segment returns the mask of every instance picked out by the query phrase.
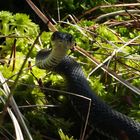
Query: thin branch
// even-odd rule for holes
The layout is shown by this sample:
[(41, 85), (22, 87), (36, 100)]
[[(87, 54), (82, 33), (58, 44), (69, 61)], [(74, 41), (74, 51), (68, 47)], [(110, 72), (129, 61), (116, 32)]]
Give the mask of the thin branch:
[(16, 39), (14, 39), (13, 50), (12, 49), (13, 53), (13, 65), (12, 70), (13, 72), (15, 68), (16, 58)]
[[(11, 107), (12, 105), (12, 109), (13, 109), (15, 114), (18, 119), (19, 122), (23, 129), (26, 133), (28, 138), (30, 139), (28, 140), (32, 140), (31, 134), (30, 133), (25, 123), (22, 115), (13, 97), (14, 96), (11, 96), (10, 101), (9, 100)], [(5, 83), (5, 79), (2, 74), (1, 72), (0, 74), (0, 79), (1, 83), (4, 83), (3, 85), (3, 88), (5, 92), (4, 92), (6, 97), (8, 97), (9, 93), (10, 95), (10, 90), (6, 82), (5, 84), (4, 81)], [(1, 120), (1, 124), (2, 124), (4, 115), (2, 114)], [(8, 107), (7, 108), (8, 110)]]
[[(26, 56), (26, 57), (19, 71), (14, 83), (11, 89), (11, 91), (8, 96), (5, 104), (3, 110), (3, 118), (4, 118), (7, 108), (9, 104), (14, 91), (15, 91), (19, 78), (22, 73), (22, 71), (27, 61), (27, 60), (29, 57), (34, 47), (37, 42), (39, 37), (42, 33), (41, 31), (38, 36), (36, 38), (28, 53)], [(27, 130), (26, 132), (27, 136), (29, 136), (29, 139), (32, 140), (32, 138), (29, 134)]]
[(77, 46), (74, 48), (80, 53), (88, 58), (95, 64), (98, 66), (100, 65), (101, 69), (102, 69), (108, 73), (108, 74), (121, 83), (131, 90), (135, 93), (139, 95), (140, 95), (140, 89), (139, 89), (132, 85), (128, 82), (123, 79), (123, 78), (119, 76), (114, 72), (108, 68), (98, 61), (91, 55), (88, 53), (83, 49)]
[[(9, 138), (6, 136), (9, 135), (12, 138), (12, 140), (15, 140), (16, 139), (15, 136), (13, 136), (13, 134), (10, 133), (8, 130), (3, 127), (0, 128), (2, 130), (2, 132), (0, 131), (0, 134), (2, 134), (5, 138), (7, 138), (6, 140), (9, 140)], [(6, 134), (3, 134), (3, 133), (6, 133)], [(11, 139), (10, 139), (11, 140)]]
[(26, 0), (26, 1), (34, 11), (42, 20), (49, 28), (50, 30), (54, 32), (58, 30), (55, 28), (55, 27), (43, 13), (37, 8), (31, 0)]
[(127, 27), (128, 26), (129, 27), (133, 25), (135, 21), (133, 20), (119, 21), (116, 20), (112, 21), (108, 21), (102, 24), (109, 26), (108, 27), (121, 26), (126, 26)]
[(134, 41), (139, 38), (140, 38), (140, 35), (136, 37), (131, 40), (119, 48), (113, 51), (114, 52), (101, 63), (100, 62), (100, 66), (99, 64), (94, 70), (93, 69), (91, 73), (95, 72), (96, 70), (102, 66), (116, 55), (116, 53), (120, 52), (120, 51), (130, 43)]
[(80, 139), (80, 140), (84, 140), (87, 127), (90, 113), (92, 100), (90, 98), (88, 106), (88, 111), (86, 117), (86, 119), (83, 131), (82, 135)]
[(24, 140), (24, 138), (21, 130), (17, 120), (15, 116), (11, 110), (10, 108), (7, 108), (9, 114), (12, 119), (14, 126), (16, 135), (16, 139), (19, 140)]
[[(44, 108), (49, 108), (47, 107), (52, 108), (60, 107), (60, 105), (49, 105), (51, 104), (47, 105), (42, 105), (36, 104), (38, 105), (26, 105), (18, 106), (18, 108), (33, 108), (37, 107)], [(40, 87), (39, 86), (39, 88), (40, 88)]]
[[(116, 16), (117, 15), (126, 13), (126, 10), (121, 10), (119, 11), (112, 12), (110, 13), (104, 14), (98, 17), (93, 21), (98, 22), (99, 22), (105, 18), (111, 17), (112, 16)], [(136, 13), (140, 13), (140, 10), (127, 10), (128, 12), (132, 14)]]
[(122, 7), (130, 7), (134, 6), (132, 7), (136, 6), (140, 6), (140, 3), (128, 3), (126, 4), (120, 4), (110, 5), (112, 4), (108, 5), (103, 5), (95, 7), (87, 11), (78, 18), (80, 18), (95, 11), (95, 10), (105, 8), (109, 8)]
[(118, 62), (126, 67), (136, 71), (140, 72), (140, 70), (136, 68), (122, 62), (117, 58), (116, 59)]
[[(24, 85), (31, 88), (41, 88), (41, 89), (50, 91), (59, 93), (66, 94), (72, 96), (76, 96), (84, 99), (90, 101), (90, 98), (77, 94), (70, 92), (62, 90), (50, 88), (45, 87), (41, 87), (38, 85), (34, 85), (30, 84), (30, 85), (22, 82), (18, 82), (22, 85)], [(8, 80), (9, 82), (13, 83), (16, 81), (12, 80)]]

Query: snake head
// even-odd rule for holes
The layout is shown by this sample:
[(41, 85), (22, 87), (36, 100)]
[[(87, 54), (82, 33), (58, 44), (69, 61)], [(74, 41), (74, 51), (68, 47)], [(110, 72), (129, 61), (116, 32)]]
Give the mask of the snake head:
[(72, 49), (74, 45), (74, 40), (72, 35), (71, 34), (57, 31), (53, 33), (51, 39), (51, 43), (53, 47), (58, 47), (58, 49)]

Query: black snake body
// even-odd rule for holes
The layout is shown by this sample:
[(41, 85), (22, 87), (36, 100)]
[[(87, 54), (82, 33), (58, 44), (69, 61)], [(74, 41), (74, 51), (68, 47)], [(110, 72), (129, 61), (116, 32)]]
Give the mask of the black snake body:
[[(111, 139), (122, 140), (140, 140), (140, 123), (134, 121), (125, 115), (118, 112), (110, 108), (109, 106), (96, 96), (96, 95), (91, 89), (85, 77), (79, 64), (71, 58), (68, 56), (64, 56), (61, 61), (57, 66), (52, 69), (55, 72), (60, 74), (64, 76), (67, 82), (69, 91), (74, 93), (77, 94), (90, 98), (92, 101), (89, 119), (89, 125), (91, 125), (95, 130)], [(86, 116), (89, 103), (87, 100), (73, 96), (70, 96), (71, 99), (75, 108), (79, 111), (82, 117), (85, 118)], [(49, 56), (47, 50), (41, 50), (37, 55), (36, 59), (40, 59), (40, 60), (45, 58)]]

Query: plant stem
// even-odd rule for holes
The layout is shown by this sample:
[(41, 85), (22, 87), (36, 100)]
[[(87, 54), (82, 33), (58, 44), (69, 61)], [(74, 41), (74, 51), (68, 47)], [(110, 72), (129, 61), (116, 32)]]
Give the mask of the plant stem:
[[(2, 117), (1, 121), (2, 119), (2, 122), (7, 112), (7, 108), (10, 102), (11, 102), (11, 98), (13, 94), (13, 93), (15, 90), (19, 79), (21, 74), (22, 74), (22, 71), (31, 53), (34, 47), (37, 42), (39, 37), (42, 33), (41, 31), (38, 36), (36, 38), (29, 51), (28, 54), (27, 54), (25, 59), (22, 65), (16, 78), (14, 83), (13, 84), (12, 88), (11, 86), (11, 91), (8, 96), (5, 104), (3, 110)], [(28, 136), (28, 132), (26, 131), (27, 136)], [(29, 139), (31, 139), (30, 137)]]

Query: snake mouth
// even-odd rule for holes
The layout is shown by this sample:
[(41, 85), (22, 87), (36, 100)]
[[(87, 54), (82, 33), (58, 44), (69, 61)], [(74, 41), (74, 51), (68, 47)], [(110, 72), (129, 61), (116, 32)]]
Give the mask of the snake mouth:
[(73, 48), (75, 44), (75, 43), (74, 39), (72, 35), (68, 33), (60, 32), (57, 31), (53, 33), (51, 37), (51, 42), (52, 46), (55, 46), (56, 48), (56, 46), (61, 49), (62, 47), (68, 49), (73, 49)]

